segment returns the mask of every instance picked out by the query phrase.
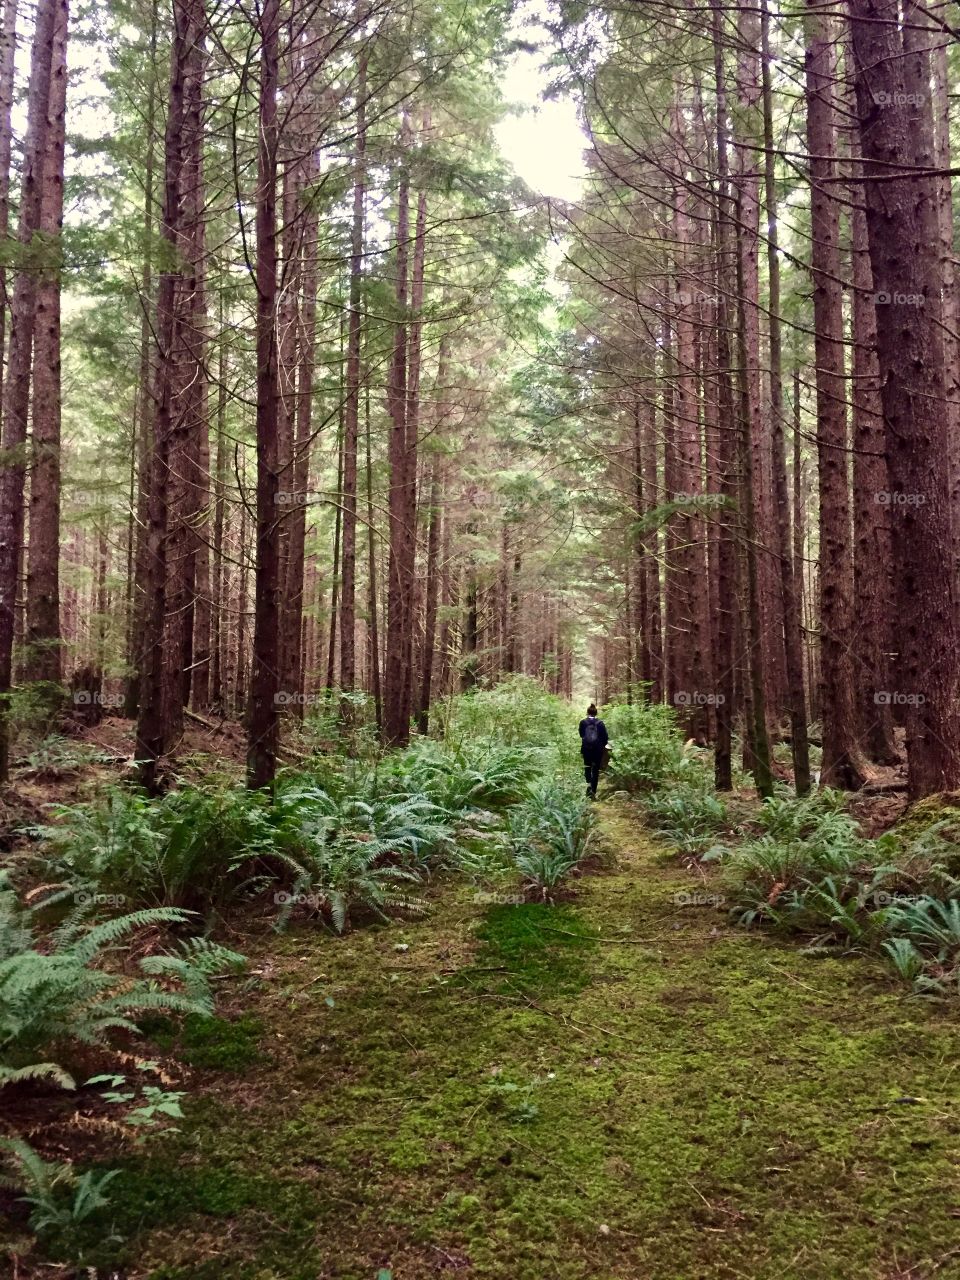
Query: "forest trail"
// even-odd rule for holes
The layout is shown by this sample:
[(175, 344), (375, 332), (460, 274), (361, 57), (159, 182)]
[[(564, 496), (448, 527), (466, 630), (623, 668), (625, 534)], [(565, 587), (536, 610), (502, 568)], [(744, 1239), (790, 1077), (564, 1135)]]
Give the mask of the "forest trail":
[(905, 998), (868, 960), (806, 957), (795, 947), (734, 927), (709, 898), (712, 886), (677, 864), (650, 838), (634, 803), (612, 799), (598, 805), (605, 864), (578, 881), (576, 898), (562, 907), (486, 903), (471, 886), (448, 882), (432, 886), (427, 917), (331, 938), (306, 925), (246, 946), (256, 978), (226, 1001), (225, 1017), (180, 1051), (197, 1065), (186, 1131), (130, 1163), (116, 1184), (115, 1215), (129, 1241), (130, 1276), (170, 1280), (427, 1280), (436, 1276), (542, 1280), (859, 1280), (912, 1280), (957, 1274), (957, 1122), (946, 1099), (955, 1064), (949, 1026), (928, 1004)]

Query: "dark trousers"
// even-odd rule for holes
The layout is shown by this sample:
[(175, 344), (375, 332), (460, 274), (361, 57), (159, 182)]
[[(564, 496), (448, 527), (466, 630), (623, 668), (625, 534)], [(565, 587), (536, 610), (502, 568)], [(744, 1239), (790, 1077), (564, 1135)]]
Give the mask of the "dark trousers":
[(598, 784), (600, 768), (600, 759), (591, 760), (584, 757), (584, 767), (585, 781), (592, 792), (596, 792)]

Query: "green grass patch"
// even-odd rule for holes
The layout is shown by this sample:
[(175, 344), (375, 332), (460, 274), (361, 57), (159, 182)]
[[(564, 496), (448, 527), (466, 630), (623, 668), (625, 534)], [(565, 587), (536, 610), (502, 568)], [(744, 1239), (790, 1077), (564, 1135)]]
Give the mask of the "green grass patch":
[(589, 955), (597, 946), (594, 930), (573, 909), (555, 907), (541, 903), (526, 903), (490, 906), (476, 936), (482, 943), (476, 968), (492, 970), (503, 966), (503, 988), (519, 990), (530, 995), (572, 994), (582, 989), (589, 980)]
[(262, 1020), (252, 1015), (245, 1014), (236, 1018), (188, 1016), (179, 1032), (173, 1022), (166, 1018), (145, 1019), (142, 1028), (144, 1033), (158, 1048), (166, 1052), (175, 1052), (181, 1061), (192, 1067), (232, 1073), (242, 1073), (265, 1057), (258, 1044), (265, 1030)]

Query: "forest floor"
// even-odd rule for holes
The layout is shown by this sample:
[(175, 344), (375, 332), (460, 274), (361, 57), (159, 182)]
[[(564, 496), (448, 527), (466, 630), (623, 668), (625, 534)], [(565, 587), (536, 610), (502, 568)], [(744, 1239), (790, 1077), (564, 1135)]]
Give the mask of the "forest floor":
[[(441, 1276), (549, 1280), (919, 1280), (960, 1275), (960, 1125), (956, 1113), (956, 1029), (948, 1007), (907, 997), (870, 958), (810, 958), (795, 945), (733, 927), (702, 871), (685, 869), (645, 830), (639, 806), (615, 798), (599, 804), (603, 857), (563, 906), (490, 902), (459, 882), (435, 883), (424, 919), (359, 928), (339, 940), (302, 922), (284, 934), (242, 939), (251, 972), (228, 982), (218, 1019), (152, 1041), (189, 1079), (188, 1117), (181, 1130), (108, 1164), (123, 1171), (110, 1187), (115, 1239), (89, 1238), (83, 1259), (134, 1280), (422, 1280)], [(73, 1275), (53, 1266), (29, 1274)]]

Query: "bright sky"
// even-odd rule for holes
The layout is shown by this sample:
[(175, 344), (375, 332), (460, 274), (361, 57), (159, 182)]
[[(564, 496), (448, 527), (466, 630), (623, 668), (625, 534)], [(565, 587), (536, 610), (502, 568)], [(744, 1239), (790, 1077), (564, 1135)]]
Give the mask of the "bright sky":
[[(574, 102), (569, 96), (545, 102), (541, 98), (548, 85), (548, 76), (542, 68), (546, 53), (519, 52), (514, 55), (501, 87), (506, 101), (526, 109), (521, 115), (507, 117), (494, 129), (501, 151), (520, 177), (541, 194), (574, 201), (580, 196), (585, 172), (582, 153), (587, 141), (578, 120)], [(538, 19), (547, 11), (543, 0), (530, 0), (514, 19), (512, 34), (531, 43), (548, 42), (549, 36)]]

